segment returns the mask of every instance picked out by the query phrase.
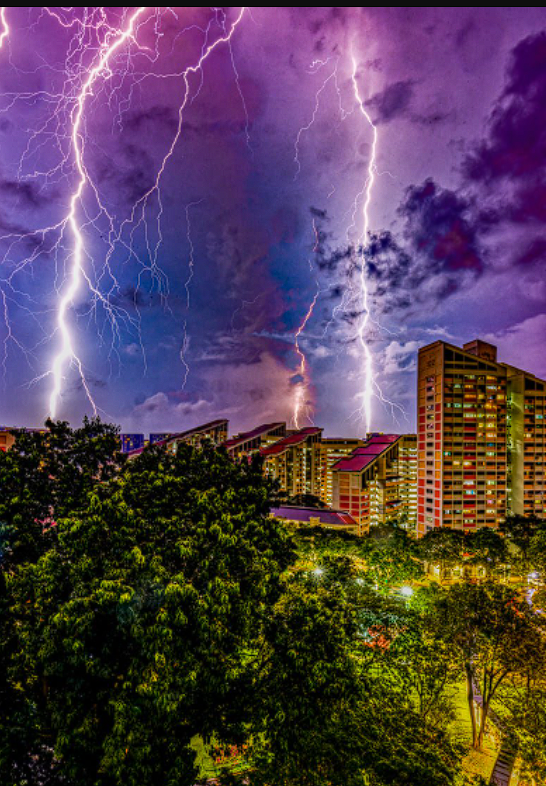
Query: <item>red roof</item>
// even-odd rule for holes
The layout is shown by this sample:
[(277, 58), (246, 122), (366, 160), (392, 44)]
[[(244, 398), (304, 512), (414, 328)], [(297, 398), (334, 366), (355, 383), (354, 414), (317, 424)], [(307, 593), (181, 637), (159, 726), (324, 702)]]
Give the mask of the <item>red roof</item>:
[(316, 427), (306, 427), (288, 436), (283, 438), (269, 447), (261, 448), (260, 451), (261, 455), (266, 457), (278, 455), (284, 452), (291, 447), (305, 441), (307, 437), (321, 433), (323, 429)]
[(336, 471), (351, 472), (359, 472), (363, 470), (368, 466), (379, 456), (396, 442), (402, 436), (394, 434), (373, 434), (364, 446), (356, 449), (349, 457), (341, 459), (333, 465), (332, 469)]
[(271, 515), (291, 521), (298, 521), (304, 523), (308, 523), (313, 519), (319, 519), (321, 525), (346, 526), (355, 528), (359, 526), (354, 518), (346, 512), (328, 508), (324, 509), (318, 508), (311, 508), (285, 505), (280, 507), (271, 509)]

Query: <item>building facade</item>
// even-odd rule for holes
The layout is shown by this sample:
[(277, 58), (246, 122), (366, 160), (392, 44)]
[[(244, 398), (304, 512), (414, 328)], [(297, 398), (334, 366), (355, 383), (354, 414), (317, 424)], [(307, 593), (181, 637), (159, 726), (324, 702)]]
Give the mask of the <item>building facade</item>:
[(5, 427), (0, 427), (0, 451), (5, 452), (11, 448), (14, 443), (16, 438), (10, 429)]
[(507, 366), (508, 386), (508, 454), (510, 458), (508, 469), (507, 503), (509, 512), (522, 515), (546, 516), (546, 497), (545, 474), (546, 438), (545, 427), (546, 405), (546, 382), (526, 372), (511, 366)]
[(321, 466), (320, 462), (321, 454), (320, 450), (322, 429), (317, 427), (310, 427), (290, 432), (287, 436), (266, 447), (259, 449), (264, 461), (264, 469), (267, 475), (278, 480), (281, 489), (289, 496), (309, 494), (319, 497), (321, 488)]
[(419, 350), (417, 403), (418, 417), (418, 504), (417, 531), (420, 536), (433, 527), (444, 526), (470, 531), (485, 526), (496, 527), (503, 522), (507, 514), (533, 512), (544, 516), (544, 409), (545, 383), (532, 375), (497, 361), (497, 347), (475, 339), (460, 348), (442, 341), (435, 342)]
[(395, 521), (411, 530), (415, 530), (417, 507), (416, 480), (417, 470), (417, 440), (416, 435), (372, 434), (362, 447), (356, 449), (351, 456), (340, 460), (333, 466), (333, 503), (335, 507), (348, 512), (359, 524), (359, 535), (367, 532), (370, 526)]
[(333, 503), (333, 492), (334, 476), (333, 467), (338, 461), (349, 456), (358, 448), (364, 446), (365, 440), (354, 438), (322, 438), (320, 448), (320, 499), (331, 507)]

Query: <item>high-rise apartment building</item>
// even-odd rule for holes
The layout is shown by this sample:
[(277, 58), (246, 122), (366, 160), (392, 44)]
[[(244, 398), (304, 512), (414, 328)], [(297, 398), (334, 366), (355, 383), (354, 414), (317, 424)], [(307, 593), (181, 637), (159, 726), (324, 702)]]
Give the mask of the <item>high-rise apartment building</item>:
[(545, 458), (546, 454), (546, 433), (545, 428), (546, 406), (546, 382), (528, 373), (511, 366), (507, 366), (509, 398), (508, 403), (508, 415), (509, 435), (508, 450), (510, 458), (508, 469), (508, 510), (514, 514), (546, 516)]
[(417, 403), (418, 413), (418, 503), (417, 532), (421, 535), (433, 527), (444, 526), (469, 530), (485, 526), (497, 527), (508, 513), (544, 512), (544, 399), (546, 384), (532, 375), (497, 361), (497, 347), (476, 339), (460, 348), (442, 341), (435, 342), (419, 350)]
[(333, 503), (333, 490), (334, 476), (333, 467), (338, 461), (352, 454), (357, 448), (361, 447), (365, 444), (365, 440), (354, 438), (322, 438), (320, 446), (320, 499), (331, 507)]
[(417, 506), (416, 484), (417, 462), (417, 440), (415, 435), (372, 434), (362, 447), (357, 448), (352, 455), (337, 462), (333, 468), (333, 506), (348, 512), (359, 524), (359, 534), (364, 534), (371, 525), (382, 524), (393, 520), (415, 531)]
[(260, 452), (264, 460), (264, 467), (266, 474), (277, 479), (281, 488), (290, 496), (305, 494), (320, 495), (320, 483), (321, 479), (320, 464), (320, 449), (322, 429), (317, 427), (308, 427), (290, 433), (285, 437), (266, 447), (261, 448)]

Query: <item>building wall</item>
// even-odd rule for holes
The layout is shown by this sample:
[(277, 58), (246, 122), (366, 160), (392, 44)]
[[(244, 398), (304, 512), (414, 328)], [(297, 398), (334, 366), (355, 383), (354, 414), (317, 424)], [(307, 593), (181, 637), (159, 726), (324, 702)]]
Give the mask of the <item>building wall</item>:
[(7, 429), (0, 429), (0, 451), (5, 452), (11, 448), (15, 441), (15, 438), (11, 432)]
[(203, 442), (209, 440), (215, 445), (219, 445), (226, 441), (228, 433), (228, 420), (209, 425), (206, 424), (178, 437), (174, 437), (166, 443), (166, 450), (172, 453), (176, 453), (179, 444), (189, 444), (195, 447), (199, 447)]
[(266, 474), (277, 479), (282, 490), (290, 496), (301, 494), (311, 494), (318, 497), (321, 492), (321, 433), (309, 435), (299, 443), (287, 446), (285, 450), (275, 455), (265, 456), (264, 467)]
[[(237, 458), (250, 455), (256, 452), (262, 447), (266, 447), (273, 444), (279, 440), (286, 436), (286, 424), (281, 422), (274, 424), (268, 429), (256, 434), (249, 432), (238, 434), (229, 441), (235, 444), (230, 445), (229, 442), (226, 446), (230, 454)], [(235, 442), (238, 438), (242, 441)]]

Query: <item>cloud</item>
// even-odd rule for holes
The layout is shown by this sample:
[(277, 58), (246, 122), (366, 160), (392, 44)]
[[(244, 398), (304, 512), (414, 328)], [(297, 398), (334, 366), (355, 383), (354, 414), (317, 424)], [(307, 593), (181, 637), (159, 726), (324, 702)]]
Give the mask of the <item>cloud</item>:
[(7, 179), (0, 182), (0, 192), (2, 196), (3, 209), (10, 207), (19, 209), (38, 208), (42, 207), (48, 203), (54, 195), (51, 193), (51, 189), (46, 190), (37, 183), (30, 181), (12, 181)]
[(383, 374), (388, 375), (397, 375), (401, 373), (406, 373), (415, 372), (417, 365), (417, 354), (421, 343), (416, 341), (400, 342), (393, 340), (387, 345), (379, 362), (378, 366)]
[(507, 71), (506, 84), (489, 117), (486, 138), (474, 146), (463, 162), (463, 173), (470, 182), (490, 187), (503, 182), (512, 192), (509, 200), (505, 200), (504, 217), (516, 223), (544, 222), (546, 218), (546, 31), (522, 39), (512, 50)]
[(195, 395), (181, 391), (158, 391), (133, 408), (131, 419), (140, 429), (184, 430), (215, 418), (226, 417), (233, 419), (231, 430), (249, 427), (257, 423), (275, 420), (286, 420), (291, 417), (293, 400), (292, 371), (286, 369), (282, 363), (267, 352), (262, 352), (254, 363), (233, 363), (220, 366), (212, 365), (200, 372), (201, 392)]
[(546, 335), (546, 313), (541, 313), (522, 321), (502, 330), (484, 335), (483, 339), (498, 346), (498, 357), (501, 362), (505, 362), (520, 367), (522, 363), (522, 354), (524, 351), (525, 363), (525, 370), (530, 372), (539, 377), (546, 378), (546, 355), (544, 351), (544, 339)]
[(373, 120), (375, 124), (385, 124), (397, 118), (407, 116), (413, 96), (414, 88), (414, 83), (410, 80), (402, 80), (390, 84), (382, 91), (376, 94), (366, 102), (366, 106), (372, 110), (374, 114)]
[(534, 265), (538, 263), (544, 264), (546, 257), (546, 240), (541, 237), (537, 238), (534, 238), (514, 261), (516, 266), (521, 266), (526, 268)]
[(476, 224), (476, 216), (472, 214), (472, 204), (462, 196), (451, 190), (440, 187), (429, 177), (422, 185), (409, 187), (398, 211), (405, 221), (405, 234), (413, 251), (427, 257), (433, 272), (453, 272), (461, 270), (472, 270), (478, 275), (482, 273), (484, 266), (478, 238), (479, 229)]

